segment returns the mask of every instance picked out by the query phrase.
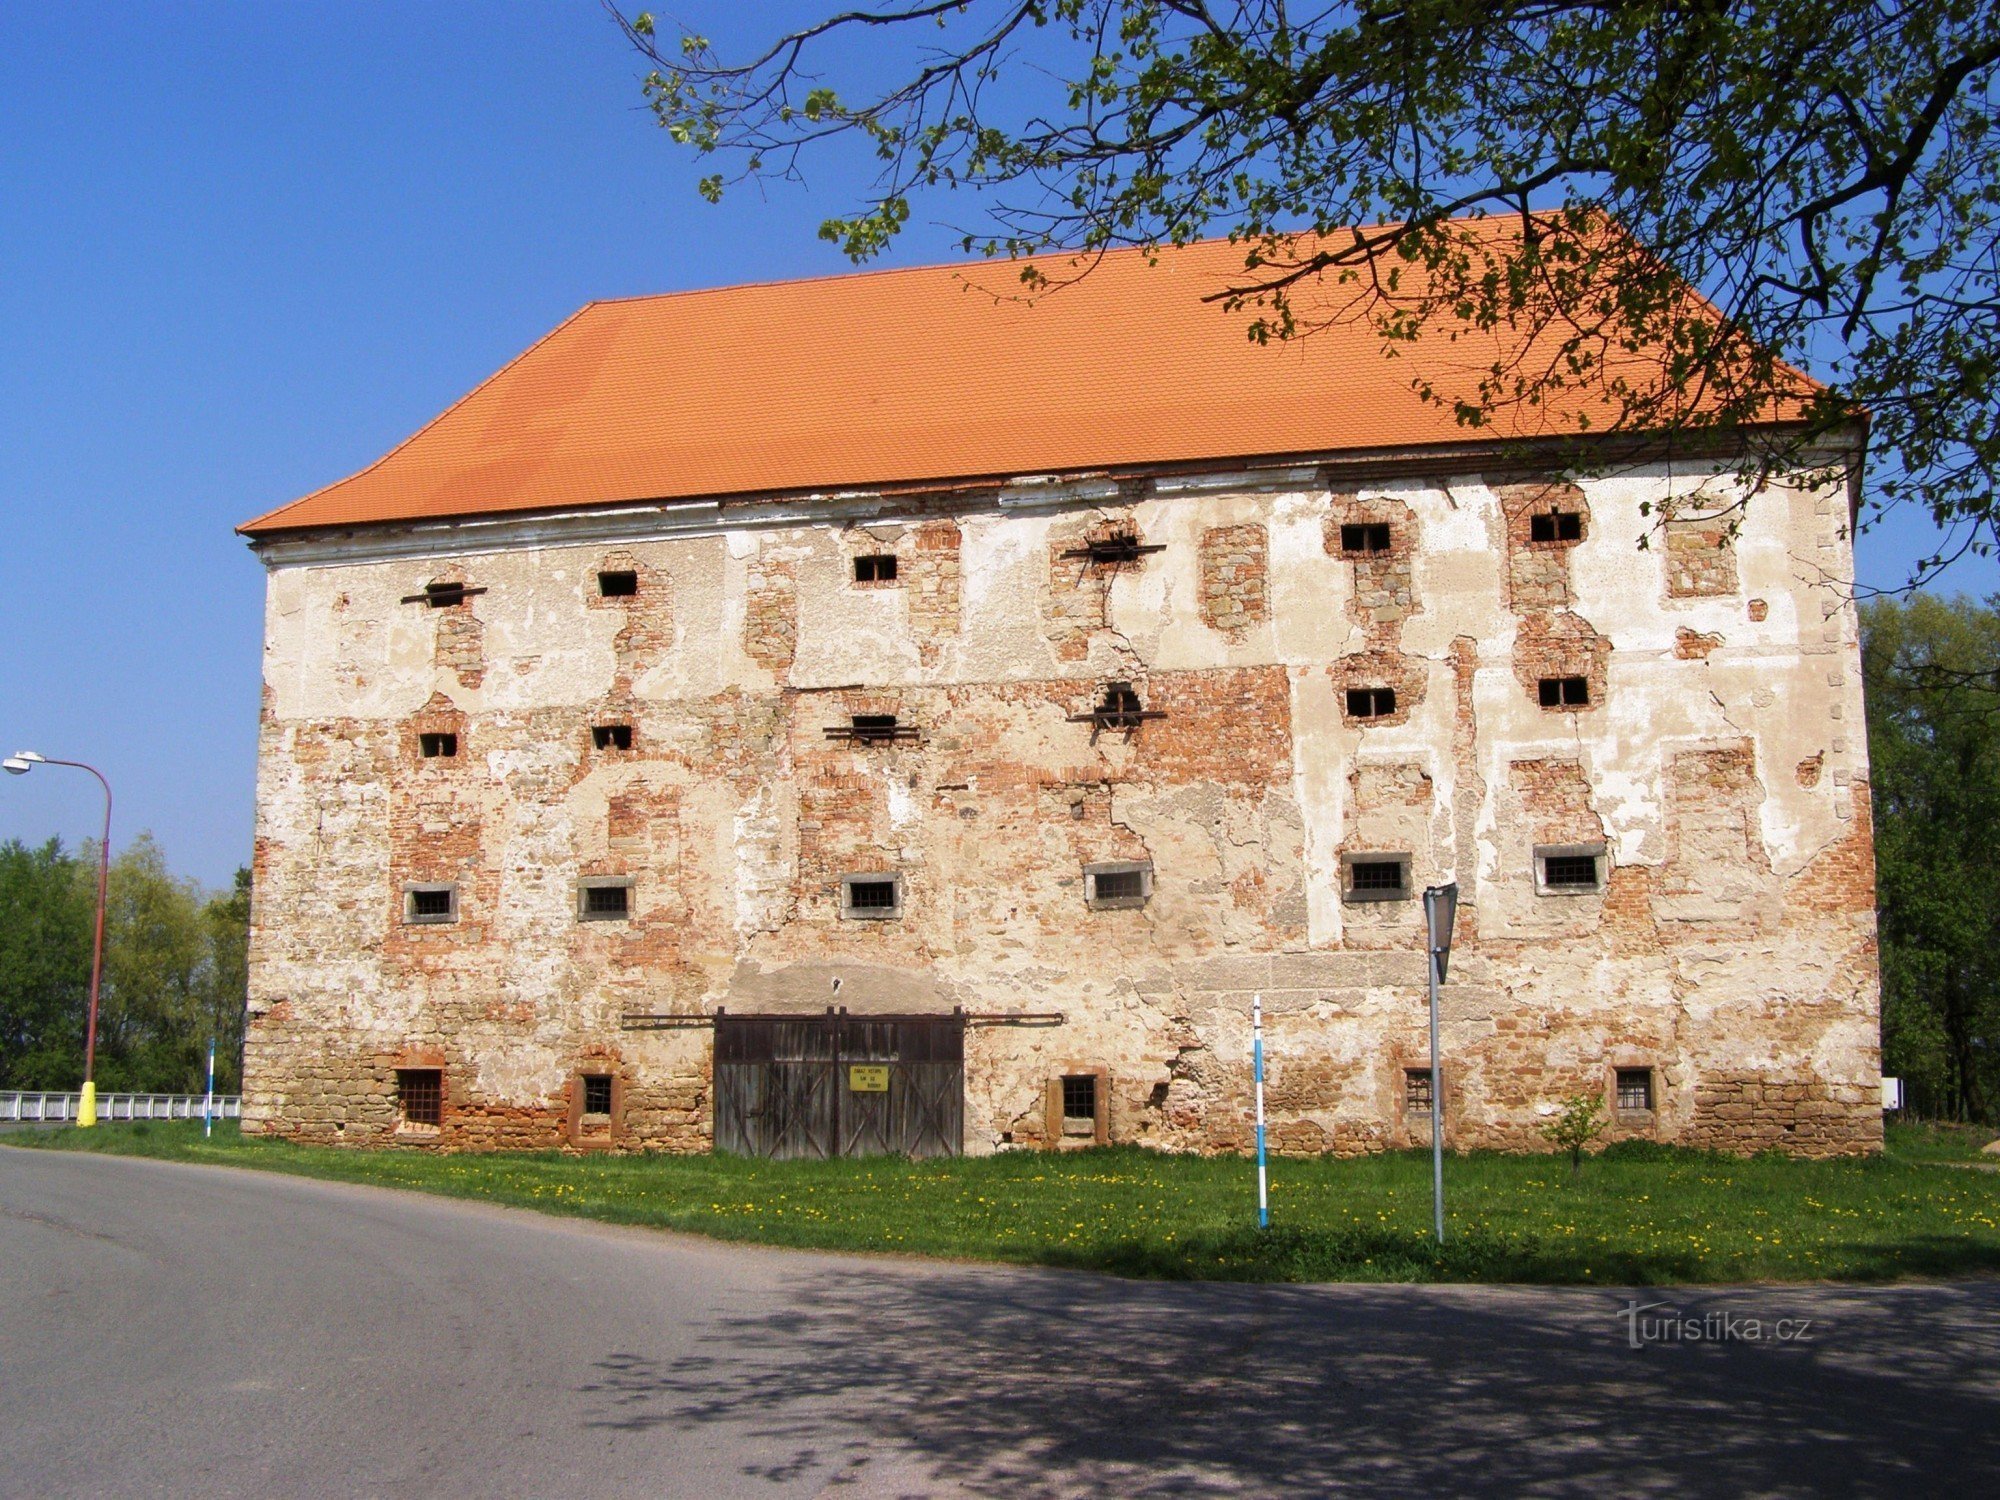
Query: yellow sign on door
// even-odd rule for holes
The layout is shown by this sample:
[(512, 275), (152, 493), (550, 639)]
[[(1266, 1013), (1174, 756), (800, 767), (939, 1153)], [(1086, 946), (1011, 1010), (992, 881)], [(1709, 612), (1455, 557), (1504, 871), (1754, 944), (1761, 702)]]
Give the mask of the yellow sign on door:
[(851, 1065), (849, 1069), (849, 1089), (853, 1093), (874, 1092), (887, 1092), (889, 1085), (889, 1067), (881, 1065)]

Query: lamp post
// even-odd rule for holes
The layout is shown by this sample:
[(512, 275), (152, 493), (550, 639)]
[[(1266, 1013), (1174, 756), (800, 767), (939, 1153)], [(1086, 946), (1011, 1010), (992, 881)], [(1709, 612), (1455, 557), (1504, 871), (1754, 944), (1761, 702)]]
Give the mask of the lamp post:
[(1458, 889), (1456, 882), (1426, 889), (1423, 898), (1426, 920), (1430, 1042), (1430, 1062), (1433, 1153), (1434, 1223), (1437, 1243), (1444, 1244), (1444, 1207), (1442, 1161), (1444, 1119), (1439, 1040), (1439, 988), (1445, 976), (1452, 938)]
[(97, 1124), (94, 1078), (94, 1050), (102, 969), (112, 807), (112, 793), (108, 781), (96, 768), (81, 762), (48, 758), (31, 751), (21, 751), (0, 763), (9, 774), (24, 775), (38, 765), (59, 765), (86, 771), (98, 780), (105, 796), (105, 817), (100, 849), (100, 859), (84, 1070), (77, 1125), (84, 1128)]

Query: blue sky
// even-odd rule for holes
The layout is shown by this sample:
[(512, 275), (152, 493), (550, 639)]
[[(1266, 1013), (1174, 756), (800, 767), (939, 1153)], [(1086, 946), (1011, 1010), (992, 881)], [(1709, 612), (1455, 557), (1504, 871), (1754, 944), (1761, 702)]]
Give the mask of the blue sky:
[[(691, 190), (700, 168), (666, 142), (641, 106), (638, 63), (593, 0), (389, 3), (48, 6), (0, 0), (0, 606), (0, 747), (95, 761), (119, 793), (116, 843), (149, 828), (178, 869), (218, 886), (250, 855), (263, 575), (231, 527), (368, 463), (588, 299), (837, 271), (847, 263), (813, 231), (853, 185), (828, 161), (805, 190), (738, 191), (711, 208)], [(95, 782), (54, 768), (0, 783), (0, 839), (84, 838), (100, 816)], [(686, 6), (708, 33), (760, 35), (820, 6)], [(1863, 581), (1893, 583), (1930, 539), (1908, 522), (1863, 542)], [(918, 223), (885, 264), (953, 259), (956, 235)], [(1997, 587), (1994, 569), (1965, 567), (1946, 583), (1980, 593)]]

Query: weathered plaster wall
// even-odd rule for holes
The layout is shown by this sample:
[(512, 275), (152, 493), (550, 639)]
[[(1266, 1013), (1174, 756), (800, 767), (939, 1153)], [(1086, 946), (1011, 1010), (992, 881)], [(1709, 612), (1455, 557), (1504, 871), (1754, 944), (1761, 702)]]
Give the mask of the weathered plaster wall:
[[(1445, 1009), (1446, 1103), (1456, 1143), (1525, 1146), (1562, 1095), (1609, 1091), (1616, 1067), (1653, 1068), (1657, 1108), (1615, 1130), (1734, 1149), (1864, 1150), (1880, 1142), (1873, 881), (1854, 613), (1824, 579), (1848, 568), (1841, 496), (1781, 488), (1753, 497), (1736, 537), (1712, 518), (1733, 496), (1726, 481), (1642, 470), (1580, 484), (1457, 477), (1338, 488), (1308, 482), (1128, 485), (1096, 507), (918, 506), (776, 528), (725, 509), (707, 534), (578, 544), (554, 522), (534, 544), (419, 561), (277, 562), (270, 575), (245, 1128), (326, 1139), (395, 1140), (394, 1069), (445, 1069), (445, 1145), (545, 1144), (575, 1138), (579, 1073), (610, 1070), (620, 1081), (614, 1144), (699, 1149), (709, 1137), (708, 1033), (627, 1028), (623, 1014), (823, 1008), (834, 999), (856, 1010), (1062, 1011), (1059, 1028), (978, 1027), (968, 1037), (966, 1149), (1043, 1143), (1050, 1078), (1103, 1069), (1114, 1140), (1235, 1149), (1247, 1140), (1249, 998), (1265, 995), (1274, 1139), (1282, 1150), (1358, 1151), (1428, 1139), (1428, 1117), (1406, 1115), (1404, 1070), (1426, 1057), (1420, 903), (1343, 901), (1342, 855), (1407, 852), (1417, 888), (1456, 875), (1465, 891)], [(1601, 894), (1537, 894), (1533, 847), (1604, 842), (1612, 872)], [(1083, 865), (1150, 859), (1155, 893), (1143, 910), (1088, 910)], [(840, 919), (840, 875), (899, 871), (906, 913), (896, 922)], [(1129, 735), (1073, 722), (1117, 678), (1166, 715)], [(579, 921), (578, 879), (630, 876), (630, 920)], [(921, 741), (862, 747), (827, 738), (854, 713), (897, 713)], [(457, 922), (408, 924), (402, 893), (414, 881), (457, 886)], [(1062, 555), (1125, 530), (1164, 549), (1113, 565)], [(1579, 541), (1536, 542), (1527, 519), (1552, 504), (1583, 513)], [(1389, 551), (1355, 559), (1340, 548), (1342, 524), (1388, 524)], [(1538, 679), (1584, 677), (1588, 706), (1542, 707)], [(443, 610), (403, 600), (437, 580), (484, 589)], [(1347, 688), (1394, 687), (1394, 713), (1357, 720)], [(856, 584), (854, 555), (895, 554), (894, 583)], [(636, 571), (636, 595), (598, 597), (599, 569)], [(419, 733), (456, 732), (457, 758), (423, 759)], [(592, 725), (629, 724), (631, 749), (596, 749)]]

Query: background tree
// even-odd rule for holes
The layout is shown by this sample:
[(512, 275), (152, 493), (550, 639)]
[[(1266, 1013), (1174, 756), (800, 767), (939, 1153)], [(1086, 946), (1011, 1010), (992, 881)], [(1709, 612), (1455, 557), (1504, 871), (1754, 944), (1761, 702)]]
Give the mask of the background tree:
[[(726, 56), (698, 33), (662, 38), (651, 15), (614, 15), (651, 65), (645, 94), (669, 135), (719, 164), (700, 186), (712, 198), (743, 177), (796, 178), (810, 152), (845, 139), (873, 154), (873, 189), (819, 232), (862, 261), (889, 245), (923, 196), (978, 189), (966, 247), (1022, 257), (1029, 290), (1087, 271), (1091, 254), (1116, 245), (1160, 246), (1228, 232), (1244, 245), (1244, 275), (1219, 298), (1252, 308), (1256, 337), (1287, 336), (1344, 317), (1372, 319), (1387, 345), (1446, 340), (1477, 378), (1447, 390), (1415, 383), (1469, 426), (1569, 409), (1569, 428), (1678, 434), (1690, 447), (1728, 434), (1749, 478), (1824, 455), (1865, 406), (1872, 420), (1869, 507), (1921, 503), (1953, 538), (1919, 575), (1967, 549), (1991, 550), (2000, 441), (1990, 396), (2000, 357), (2000, 96), (2000, 12), (1986, 0), (1784, 0), (1708, 5), (1676, 0), (1381, 0), (1321, 5), (1272, 0), (900, 0), (838, 14)], [(1776, 394), (1799, 391), (1786, 362), (1810, 370), (1827, 388), (1774, 406)], [(1610, 396), (1608, 411), (1557, 398), (1579, 385)], [(1781, 412), (1795, 420), (1781, 435), (1743, 424)]]
[(1905, 603), (1878, 599), (1864, 608), (1864, 666), (1874, 793), (1882, 954), (1884, 1072), (1904, 1077), (1920, 1113), (1990, 1123), (2000, 1102), (2000, 814), (2000, 599), (1979, 603), (1920, 594)]
[(54, 840), (33, 849), (16, 840), (0, 845), (0, 1089), (73, 1089), (81, 1082), (92, 923), (96, 895), (75, 859)]

